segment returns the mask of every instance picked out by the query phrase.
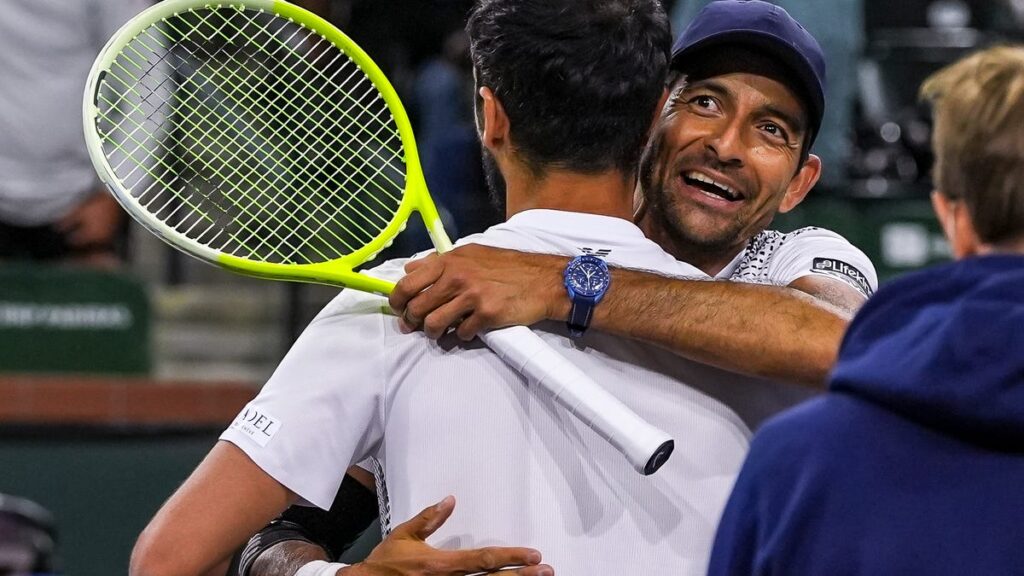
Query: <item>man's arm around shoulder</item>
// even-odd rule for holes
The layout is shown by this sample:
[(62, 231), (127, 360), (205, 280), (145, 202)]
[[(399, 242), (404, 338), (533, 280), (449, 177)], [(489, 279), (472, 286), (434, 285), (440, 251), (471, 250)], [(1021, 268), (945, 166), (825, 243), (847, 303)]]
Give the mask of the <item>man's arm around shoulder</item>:
[(227, 560), (236, 549), (289, 505), (296, 496), (262, 470), (240, 448), (221, 440), (185, 482), (160, 509), (142, 533), (133, 550), (130, 565), (130, 576), (191, 576), (208, 573)]
[[(821, 387), (834, 362), (842, 336), (853, 312), (866, 298), (840, 279), (803, 277), (783, 287), (735, 282), (668, 278), (643, 271), (613, 269), (610, 289), (595, 310), (592, 328), (657, 344), (690, 359), (740, 373)], [(453, 325), (460, 338), (471, 339), (480, 331), (512, 325), (530, 325), (545, 319), (566, 321), (570, 305), (561, 277), (567, 257), (531, 254), (467, 244), (441, 256), (435, 255), (407, 264), (407, 273), (390, 297), (391, 306), (402, 315), (404, 329), (424, 328), (428, 335), (437, 338)]]
[(675, 351), (683, 356), (727, 370), (818, 387), (822, 386), (835, 361), (842, 338), (853, 312), (864, 302), (865, 297), (838, 280), (803, 277), (784, 287), (728, 281), (687, 280), (669, 279), (638, 271), (615, 269), (606, 301), (596, 308), (594, 328), (651, 342)]

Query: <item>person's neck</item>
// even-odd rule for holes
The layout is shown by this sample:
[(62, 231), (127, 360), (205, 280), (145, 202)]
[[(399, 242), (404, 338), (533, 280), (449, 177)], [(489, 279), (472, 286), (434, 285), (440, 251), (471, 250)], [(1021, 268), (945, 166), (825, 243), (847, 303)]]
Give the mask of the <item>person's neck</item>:
[(648, 238), (655, 242), (676, 259), (691, 265), (713, 277), (720, 273), (743, 250), (745, 243), (717, 250), (687, 242), (666, 232), (664, 227), (653, 222), (650, 212), (645, 212), (640, 219), (638, 224)]
[(559, 170), (547, 170), (540, 178), (527, 171), (516, 174), (505, 174), (507, 206), (506, 217), (531, 209), (548, 209), (616, 217), (632, 221), (632, 195), (635, 184), (633, 178), (616, 171), (588, 174)]
[(1024, 255), (1024, 237), (1021, 237), (998, 243), (988, 244), (982, 244), (978, 246), (976, 254), (981, 255)]

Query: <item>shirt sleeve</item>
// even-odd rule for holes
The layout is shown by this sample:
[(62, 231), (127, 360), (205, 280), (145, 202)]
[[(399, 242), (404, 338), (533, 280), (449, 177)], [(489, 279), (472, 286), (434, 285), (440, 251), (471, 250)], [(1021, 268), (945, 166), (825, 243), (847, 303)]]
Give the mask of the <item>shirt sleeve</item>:
[(385, 385), (384, 354), (385, 300), (377, 296), (346, 290), (327, 306), (300, 336), (258, 396), (244, 408), (220, 438), (239, 447), (262, 469), (306, 501), (324, 509), (330, 507), (349, 466), (375, 454), (383, 437), (383, 400)]
[(832, 278), (846, 283), (867, 297), (871, 296), (877, 288), (878, 283), (876, 271), (869, 258), (861, 251), (840, 235), (830, 231), (818, 228), (806, 228), (790, 233), (772, 257), (768, 267), (768, 279), (772, 284), (785, 286), (800, 278), (814, 275)]

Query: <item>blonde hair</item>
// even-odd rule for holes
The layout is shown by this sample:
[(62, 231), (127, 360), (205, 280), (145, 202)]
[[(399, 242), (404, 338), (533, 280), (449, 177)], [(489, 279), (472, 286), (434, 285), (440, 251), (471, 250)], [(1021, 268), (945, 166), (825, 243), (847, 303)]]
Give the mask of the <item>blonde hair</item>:
[(936, 189), (947, 197), (964, 201), (980, 240), (985, 243), (998, 244), (1024, 237), (1024, 47), (1000, 46), (977, 52), (933, 74), (921, 86), (920, 97), (934, 106), (933, 148), (936, 156), (934, 178)]

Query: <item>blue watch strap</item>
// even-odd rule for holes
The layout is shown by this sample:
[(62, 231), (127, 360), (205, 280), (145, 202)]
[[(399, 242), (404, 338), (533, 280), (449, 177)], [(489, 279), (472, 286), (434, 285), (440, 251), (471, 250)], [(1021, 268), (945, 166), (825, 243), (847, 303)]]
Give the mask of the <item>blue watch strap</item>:
[(564, 279), (568, 295), (571, 301), (571, 307), (567, 325), (570, 336), (579, 338), (586, 331), (591, 322), (596, 305), (601, 301), (610, 284), (610, 275), (607, 265), (602, 259), (590, 254), (585, 254), (572, 259), (565, 268)]
[(569, 316), (567, 323), (570, 335), (574, 337), (580, 337), (590, 325), (595, 307), (595, 303), (591, 300), (583, 301), (581, 298), (573, 299)]

